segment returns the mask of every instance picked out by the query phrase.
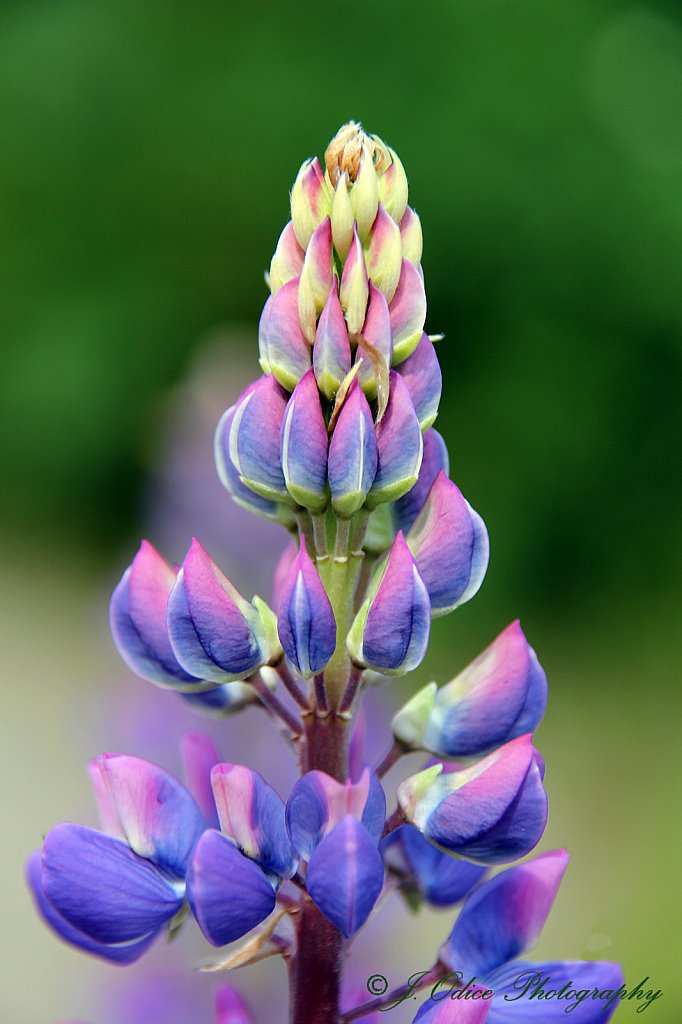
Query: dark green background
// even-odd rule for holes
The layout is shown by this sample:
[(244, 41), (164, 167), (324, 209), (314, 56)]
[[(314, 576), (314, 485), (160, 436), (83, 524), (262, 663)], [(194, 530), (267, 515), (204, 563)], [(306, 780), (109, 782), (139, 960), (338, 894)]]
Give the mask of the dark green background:
[[(447, 335), (437, 348), (445, 378), (439, 426), (451, 449), (451, 475), (487, 521), (493, 550), (488, 580), (473, 605), (436, 624), (427, 668), (443, 681), (518, 615), (550, 675), (552, 703), (538, 740), (557, 788), (550, 821), (553, 843), (572, 842), (583, 874), (621, 879), (612, 900), (625, 914), (612, 953), (625, 961), (627, 979), (643, 973), (670, 990), (679, 936), (665, 886), (678, 888), (671, 821), (679, 818), (680, 495), (682, 476), (682, 17), (677, 3), (559, 0), (346, 1), (341, 4), (262, 2), (248, 13), (229, 2), (5, 2), (0, 10), (0, 537), (11, 548), (37, 552), (25, 564), (67, 564), (76, 551), (86, 579), (117, 565), (143, 529), (142, 495), (166, 392), (183, 377), (198, 339), (218, 323), (256, 322), (267, 293), (262, 277), (288, 213), (288, 193), (302, 159), (319, 154), (344, 120), (357, 119), (399, 151), (410, 181), (410, 201), (422, 217), (429, 330)], [(648, 1011), (659, 1023), (676, 1019), (673, 990)]]

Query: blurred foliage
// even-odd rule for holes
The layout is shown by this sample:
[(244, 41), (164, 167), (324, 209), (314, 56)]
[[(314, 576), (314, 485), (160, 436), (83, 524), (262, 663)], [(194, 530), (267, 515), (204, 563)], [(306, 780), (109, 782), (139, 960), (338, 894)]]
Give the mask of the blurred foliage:
[(348, 0), (342, 6), (264, 1), (250, 9), (225, 0), (190, 5), (180, 0), (4, 2), (0, 12), (0, 440), (3, 532), (38, 531), (112, 550), (140, 515), (139, 493), (160, 398), (182, 374), (196, 340), (216, 323), (257, 320), (266, 295), (262, 277), (287, 216), (287, 195), (302, 159), (322, 150), (340, 124), (355, 117), (398, 149), (411, 180), (411, 201), (423, 219), (430, 330), (447, 332), (439, 348), (446, 384), (439, 427), (451, 447), (452, 474), (491, 528), (498, 594), (515, 593), (527, 605), (556, 607), (598, 590), (611, 597), (667, 587), (679, 577), (682, 377), (682, 31), (679, 5), (598, 0), (427, 0), (417, 8), (404, 0)]

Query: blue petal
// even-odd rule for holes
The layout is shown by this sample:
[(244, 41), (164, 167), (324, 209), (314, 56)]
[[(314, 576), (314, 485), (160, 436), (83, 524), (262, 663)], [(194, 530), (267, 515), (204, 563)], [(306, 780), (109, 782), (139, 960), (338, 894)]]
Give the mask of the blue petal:
[(148, 861), (139, 857), (122, 841), (82, 826), (62, 822), (48, 833), (42, 851), (42, 885), (44, 893), (60, 915), (75, 928), (100, 943), (121, 943), (142, 938), (157, 930), (177, 913), (184, 901), (184, 884), (172, 881)]
[(422, 334), (421, 340), (412, 354), (399, 365), (398, 371), (407, 383), (416, 413), (423, 431), (432, 425), (436, 417), (442, 389), (442, 376), (434, 346), (427, 334)]
[(25, 870), (26, 878), (38, 912), (45, 922), (61, 939), (87, 953), (98, 957), (106, 961), (126, 966), (140, 958), (159, 936), (160, 928), (137, 940), (116, 945), (109, 945), (93, 940), (75, 928), (60, 916), (44, 894), (42, 887), (42, 864), (40, 851), (35, 851), (28, 859)]
[(536, 944), (552, 906), (569, 860), (567, 852), (562, 850), (547, 853), (500, 873), (480, 887), (467, 901), (446, 943), (444, 960), (450, 968), (482, 977), (533, 948)]
[(487, 870), (485, 866), (479, 866), (453, 857), (438, 849), (424, 837), (418, 829), (406, 825), (401, 828), (401, 840), (407, 858), (415, 873), (418, 886), (427, 901), (433, 905), (445, 907), (454, 905), (463, 899), (480, 880)]
[[(532, 963), (517, 959), (487, 976), (485, 982), (495, 993), (488, 1018), (488, 1024), (556, 1024), (567, 1020), (575, 1024), (599, 1024), (610, 1021), (621, 1001), (618, 992), (625, 984), (620, 964), (606, 962), (574, 961)], [(540, 997), (538, 986), (545, 994), (556, 993), (548, 999)], [(638, 1010), (646, 1005), (641, 1001), (637, 1003)], [(539, 993), (531, 998), (534, 991)]]
[(308, 893), (324, 916), (347, 938), (356, 932), (366, 921), (382, 889), (384, 876), (383, 863), (374, 842), (364, 827), (351, 815), (347, 815), (322, 841), (311, 857), (306, 877)]
[(362, 505), (375, 477), (378, 457), (375, 429), (367, 399), (354, 378), (344, 402), (330, 442), (328, 471), (333, 506), (336, 513), (344, 518), (353, 515)]
[(228, 437), (228, 456), (243, 482), (271, 500), (289, 499), (280, 462), (280, 435), (282, 422), (289, 395), (272, 374), (262, 378), (243, 392), (236, 405)]
[(440, 434), (431, 427), (423, 434), (423, 457), (417, 482), (408, 492), (391, 505), (395, 531), (401, 530), (407, 534), (417, 517), (438, 474), (442, 469), (447, 475), (449, 471), (449, 460), (446, 445)]
[(545, 829), (547, 820), (547, 795), (543, 785), (541, 772), (534, 759), (526, 777), (516, 797), (495, 826), (485, 835), (475, 842), (464, 845), (457, 851), (460, 856), (473, 861), (490, 865), (505, 863), (515, 860), (529, 853), (541, 839)]
[(529, 652), (531, 661), (530, 684), (527, 698), (518, 720), (508, 738), (511, 739), (523, 734), (534, 732), (542, 720), (546, 709), (548, 692), (548, 688), (546, 674), (540, 665), (534, 650), (529, 647)]
[(261, 868), (242, 854), (230, 840), (219, 832), (207, 829), (197, 845), (187, 873), (187, 896), (193, 913), (205, 937), (215, 946), (221, 946), (240, 938), (265, 919), (273, 911), (276, 901), (275, 892)]

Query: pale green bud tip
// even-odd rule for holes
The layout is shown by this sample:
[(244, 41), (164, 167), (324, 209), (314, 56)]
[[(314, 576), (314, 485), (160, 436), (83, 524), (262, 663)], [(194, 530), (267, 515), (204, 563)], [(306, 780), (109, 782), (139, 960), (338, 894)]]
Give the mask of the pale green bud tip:
[[(379, 200), (398, 224), (405, 213), (408, 198), (407, 181), (403, 167), (396, 154), (377, 136), (369, 136), (363, 130), (361, 125), (355, 122), (348, 122), (339, 131), (329, 144), (325, 154), (327, 178), (334, 191), (343, 183), (350, 192), (350, 196), (359, 234), (363, 241), (367, 238), (377, 213)], [(345, 234), (341, 242), (349, 244), (347, 227), (344, 223)], [(344, 200), (344, 221), (348, 216), (347, 207)], [(337, 230), (340, 236), (343, 230), (340, 224)], [(341, 222), (340, 210), (336, 219)]]
[(393, 735), (397, 742), (408, 749), (418, 749), (422, 747), (425, 732), (432, 710), (437, 690), (436, 682), (431, 682), (414, 696), (397, 712), (392, 721), (392, 729)]
[(443, 764), (439, 763), (407, 779), (398, 787), (397, 796), (399, 806), (406, 820), (411, 821), (418, 803), (435, 780), (443, 772)]

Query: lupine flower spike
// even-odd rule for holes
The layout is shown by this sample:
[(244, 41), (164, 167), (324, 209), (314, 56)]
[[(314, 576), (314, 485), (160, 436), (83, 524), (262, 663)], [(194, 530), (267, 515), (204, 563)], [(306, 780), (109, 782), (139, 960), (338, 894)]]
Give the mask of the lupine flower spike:
[[(204, 970), (223, 971), (271, 956), (286, 957), (290, 982), (288, 1024), (339, 1024), (378, 1020), (380, 1009), (412, 996), (409, 983), (381, 995), (341, 978), (351, 942), (396, 889), (415, 913), (422, 906), (463, 907), (445, 944), (417, 964), (432, 982), (414, 1019), (424, 1024), (502, 1024), (563, 1020), (564, 1006), (546, 999), (510, 1001), (522, 976), (574, 991), (571, 1019), (586, 1024), (608, 1019), (620, 997), (622, 974), (614, 963), (529, 964), (518, 960), (536, 941), (568, 861), (566, 852), (546, 853), (485, 880), (488, 869), (526, 856), (541, 840), (547, 819), (544, 762), (532, 742), (548, 702), (546, 676), (517, 621), (509, 625), (474, 661), (439, 688), (440, 679), (415, 690), (393, 719), (387, 754), (374, 771), (367, 762), (377, 726), (361, 706), (367, 684), (411, 673), (426, 657), (432, 618), (448, 614), (478, 595), (489, 565), (489, 541), (484, 521), (452, 479), (445, 438), (434, 429), (443, 385), (434, 336), (427, 335), (421, 220), (409, 204), (408, 178), (395, 150), (351, 121), (331, 140), (324, 161), (305, 159), (292, 186), (290, 212), (271, 259), (258, 334), (259, 375), (216, 424), (214, 447), (217, 475), (237, 504), (288, 529), (291, 537), (274, 571), (270, 604), (241, 595), (196, 539), (175, 569), (145, 540), (113, 593), (110, 612), (111, 636), (127, 667), (147, 681), (177, 692), (195, 710), (221, 717), (259, 703), (295, 758), (299, 777), (287, 795), (250, 766), (225, 762), (212, 737), (192, 730), (180, 742), (186, 789), (163, 769), (131, 755), (103, 754), (88, 766), (103, 831), (65, 822), (52, 829), (25, 868), (38, 913), (59, 937), (82, 951), (120, 965), (134, 962), (165, 930), (175, 935), (190, 911), (211, 947), (242, 942)], [(229, 984), (216, 993), (216, 1024), (256, 1024), (240, 994)], [(392, 791), (381, 781), (404, 754), (420, 750), (434, 758)], [(608, 1006), (581, 997), (591, 987), (617, 992)], [(447, 999), (432, 987), (456, 979)], [(269, 1009), (267, 1020), (284, 1021), (284, 1007)]]

